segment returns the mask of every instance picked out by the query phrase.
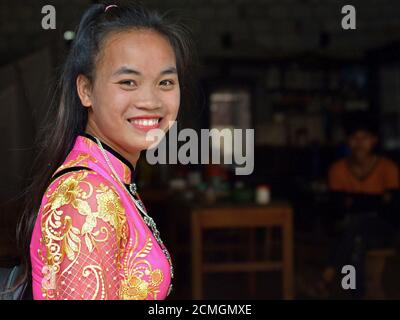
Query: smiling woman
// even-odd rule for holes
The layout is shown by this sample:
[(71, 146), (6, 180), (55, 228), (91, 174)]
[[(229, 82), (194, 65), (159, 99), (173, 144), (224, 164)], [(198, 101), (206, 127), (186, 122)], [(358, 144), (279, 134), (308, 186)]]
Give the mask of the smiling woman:
[(83, 106), (88, 107), (88, 122), (86, 131), (96, 136), (124, 156), (132, 163), (136, 163), (141, 151), (146, 149), (150, 143), (144, 138), (147, 131), (156, 127), (167, 131), (169, 121), (175, 120), (177, 115), (180, 102), (180, 91), (174, 51), (168, 40), (154, 30), (139, 30), (110, 33), (103, 44), (103, 51), (97, 61), (95, 80), (93, 84), (89, 78), (84, 75), (79, 75), (77, 79), (77, 89)]
[(59, 102), (52, 117), (46, 120), (44, 129), (39, 139), (39, 152), (34, 167), (36, 174), (28, 191), (26, 207), (18, 232), (26, 255), (26, 273), (24, 281), (32, 277), (33, 299), (164, 299), (171, 293), (173, 273), (172, 259), (162, 241), (155, 222), (148, 214), (139, 196), (134, 182), (135, 166), (142, 150), (146, 150), (150, 144), (145, 134), (154, 127), (168, 132), (170, 122), (176, 120), (187, 78), (193, 46), (189, 30), (182, 24), (136, 4), (106, 6), (101, 3), (90, 7), (83, 16), (67, 59), (59, 85)]

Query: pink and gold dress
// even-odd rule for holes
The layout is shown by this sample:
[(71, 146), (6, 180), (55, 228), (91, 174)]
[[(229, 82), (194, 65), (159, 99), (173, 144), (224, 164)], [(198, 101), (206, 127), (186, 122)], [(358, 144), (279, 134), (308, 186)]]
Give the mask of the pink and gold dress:
[(65, 161), (54, 174), (52, 180), (43, 197), (31, 240), (30, 249), (33, 283), (33, 299), (61, 300), (84, 299), (152, 299), (156, 300), (165, 299), (170, 293), (172, 286), (173, 270), (170, 255), (160, 239), (153, 234), (135, 205), (127, 187), (132, 181), (133, 168), (131, 164), (107, 145), (103, 144), (104, 149), (120, 181), (114, 175), (94, 137), (87, 134), (78, 136), (72, 149)]

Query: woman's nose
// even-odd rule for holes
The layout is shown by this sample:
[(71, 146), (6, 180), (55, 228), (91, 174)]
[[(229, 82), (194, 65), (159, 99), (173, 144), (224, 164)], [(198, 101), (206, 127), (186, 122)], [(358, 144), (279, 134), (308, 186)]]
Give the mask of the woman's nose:
[(148, 88), (144, 88), (139, 94), (138, 98), (135, 102), (136, 107), (142, 109), (150, 109), (148, 110), (158, 109), (162, 107), (161, 101), (157, 95), (154, 89)]

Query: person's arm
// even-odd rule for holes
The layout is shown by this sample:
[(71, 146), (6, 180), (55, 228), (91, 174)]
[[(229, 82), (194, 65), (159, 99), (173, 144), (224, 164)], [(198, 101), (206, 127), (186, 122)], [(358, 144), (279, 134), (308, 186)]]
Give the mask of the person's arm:
[(384, 182), (385, 196), (390, 202), (390, 193), (399, 190), (400, 180), (399, 168), (397, 164), (396, 164), (390, 160), (388, 160), (386, 165), (385, 167), (383, 180)]
[(127, 239), (127, 228), (125, 212), (118, 194), (111, 184), (94, 172), (82, 171), (62, 176), (57, 187), (48, 191), (46, 195), (49, 199), (42, 212), (42, 239), (45, 244), (47, 252), (43, 255), (47, 258), (47, 263), (43, 269), (44, 277), (42, 283), (42, 290), (47, 295), (47, 299), (81, 299), (90, 300), (117, 299), (120, 287), (119, 266), (121, 250), (121, 242)]

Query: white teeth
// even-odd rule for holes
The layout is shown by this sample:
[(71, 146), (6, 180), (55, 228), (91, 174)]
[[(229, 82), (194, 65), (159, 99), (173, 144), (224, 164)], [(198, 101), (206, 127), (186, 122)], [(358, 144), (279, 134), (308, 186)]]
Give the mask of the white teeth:
[(158, 118), (156, 119), (140, 119), (130, 120), (130, 122), (134, 122), (132, 123), (143, 126), (153, 126), (157, 124), (159, 120)]

